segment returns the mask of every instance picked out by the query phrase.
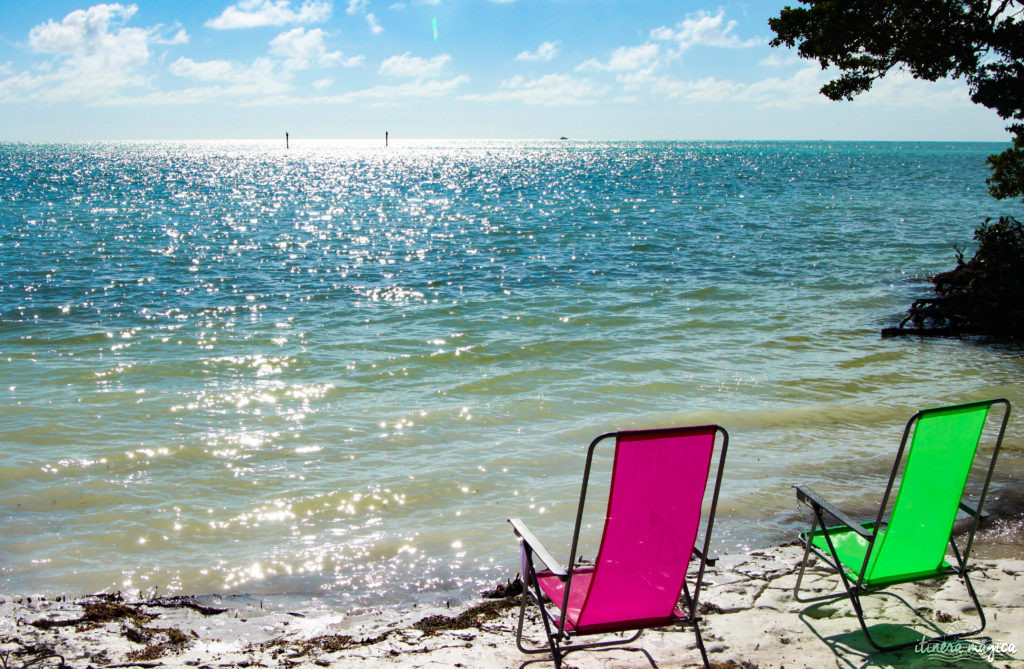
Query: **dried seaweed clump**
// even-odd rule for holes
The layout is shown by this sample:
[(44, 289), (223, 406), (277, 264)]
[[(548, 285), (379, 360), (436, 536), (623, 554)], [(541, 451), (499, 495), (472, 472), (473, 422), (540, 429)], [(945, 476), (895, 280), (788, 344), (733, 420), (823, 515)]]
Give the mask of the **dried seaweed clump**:
[(318, 656), (322, 654), (334, 653), (357, 647), (371, 646), (383, 641), (395, 630), (389, 630), (375, 637), (359, 638), (343, 634), (328, 634), (306, 639), (288, 639), (280, 638), (261, 643), (250, 645), (249, 650), (269, 653), (272, 658), (287, 661), (309, 656)]
[(132, 641), (146, 644), (144, 648), (130, 652), (126, 656), (128, 660), (135, 662), (141, 662), (159, 659), (169, 653), (177, 653), (182, 651), (191, 643), (192, 639), (189, 635), (175, 628), (160, 628), (132, 627), (125, 624), (124, 635)]
[(493, 599), (470, 608), (455, 617), (440, 615), (433, 615), (422, 619), (411, 626), (427, 634), (472, 628), (480, 628), (482, 624), (497, 617), (504, 611), (519, 605), (518, 598), (514, 595), (501, 599)]
[(82, 604), (83, 613), (79, 618), (64, 620), (58, 620), (42, 619), (28, 622), (29, 624), (39, 629), (45, 630), (57, 627), (64, 627), (73, 626), (80, 630), (93, 628), (101, 624), (128, 619), (140, 625), (151, 620), (154, 616), (144, 613), (134, 606), (121, 603), (117, 601), (101, 601), (89, 601)]

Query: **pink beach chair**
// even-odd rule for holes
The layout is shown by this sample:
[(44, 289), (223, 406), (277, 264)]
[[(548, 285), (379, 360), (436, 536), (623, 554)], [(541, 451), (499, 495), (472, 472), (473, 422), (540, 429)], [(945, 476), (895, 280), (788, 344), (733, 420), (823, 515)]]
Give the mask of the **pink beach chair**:
[[(704, 665), (709, 665), (699, 627), (698, 598), (706, 566), (715, 564), (708, 551), (728, 442), (727, 431), (717, 425), (608, 433), (595, 438), (589, 447), (567, 569), (561, 565), (519, 518), (508, 519), (520, 540), (524, 585), (516, 641), (523, 653), (551, 653), (557, 669), (567, 653), (583, 649), (622, 646), (638, 639), (644, 629), (676, 625), (692, 625)], [(605, 527), (594, 566), (574, 566), (592, 461), (597, 444), (613, 437), (616, 443)], [(523, 643), (523, 623), (529, 599), (539, 606), (548, 646), (526, 647)], [(720, 444), (714, 484), (699, 550), (697, 542), (716, 439)], [(572, 644), (574, 637), (630, 631), (634, 633), (626, 638)], [(692, 588), (687, 583), (687, 573), (692, 563)], [(536, 557), (546, 568), (538, 571), (533, 563)]]

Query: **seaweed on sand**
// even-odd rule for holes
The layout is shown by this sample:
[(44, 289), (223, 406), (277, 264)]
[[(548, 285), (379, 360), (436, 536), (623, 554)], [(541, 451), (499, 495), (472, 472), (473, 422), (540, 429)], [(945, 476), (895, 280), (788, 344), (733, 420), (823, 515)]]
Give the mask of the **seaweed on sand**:
[(413, 628), (421, 631), (428, 635), (440, 632), (475, 628), (479, 629), (482, 624), (497, 617), (504, 611), (519, 605), (518, 597), (514, 594), (501, 599), (493, 599), (474, 606), (456, 616), (433, 615), (422, 619), (413, 624)]
[(126, 637), (133, 641), (146, 644), (144, 648), (130, 652), (125, 656), (132, 661), (147, 661), (156, 659), (173, 652), (179, 652), (189, 645), (192, 640), (190, 636), (176, 628), (147, 628), (141, 626), (137, 628), (125, 625), (123, 632)]
[(505, 584), (500, 583), (492, 589), (480, 593), (483, 598), (488, 599), (502, 599), (519, 595), (523, 592), (523, 584), (518, 574), (514, 580), (507, 580)]
[[(488, 600), (469, 608), (456, 616), (430, 615), (410, 625), (412, 629), (420, 631), (426, 636), (448, 631), (454, 631), (472, 628), (481, 629), (485, 623), (497, 617), (504, 611), (518, 606), (518, 596), (521, 592), (521, 584), (518, 578), (481, 594)], [(283, 656), (294, 659), (306, 656), (338, 652), (357, 647), (371, 646), (380, 643), (400, 629), (390, 629), (375, 636), (359, 638), (345, 634), (323, 635), (307, 639), (275, 639), (251, 646), (253, 650), (270, 652), (275, 659)]]
[(101, 624), (128, 619), (140, 625), (153, 619), (155, 616), (143, 612), (135, 605), (122, 604), (116, 601), (104, 601), (90, 601), (82, 603), (83, 613), (79, 618), (64, 620), (38, 619), (27, 623), (39, 629), (46, 630), (53, 628), (73, 626), (80, 630), (91, 629)]
[(323, 635), (306, 639), (289, 639), (279, 638), (251, 646), (251, 649), (271, 653), (272, 657), (276, 659), (286, 652), (288, 658), (298, 658), (312, 654), (333, 653), (357, 647), (374, 645), (384, 640), (396, 630), (390, 630), (376, 636), (359, 639), (350, 635), (342, 634), (333, 634)]
[(15, 651), (0, 652), (0, 668), (5, 669), (13, 669), (14, 665), (8, 664), (8, 660), (16, 658), (21, 661), (21, 669), (27, 668), (52, 658), (59, 660), (59, 667), (66, 667), (65, 659), (61, 654), (57, 653), (52, 645), (43, 643), (29, 645), (16, 638), (4, 637), (0, 640), (2, 644), (14, 643), (20, 647)]
[(93, 629), (104, 624), (114, 622), (122, 622), (121, 634), (131, 642), (145, 644), (144, 648), (127, 653), (127, 658), (134, 662), (152, 660), (163, 656), (171, 652), (179, 652), (192, 642), (192, 637), (176, 628), (165, 628), (147, 627), (146, 624), (158, 617), (140, 610), (145, 603), (124, 603), (122, 597), (118, 594), (95, 597), (88, 601), (82, 602), (82, 615), (76, 618), (61, 620), (43, 619), (27, 622), (32, 626), (42, 630), (65, 627), (74, 627), (77, 632)]

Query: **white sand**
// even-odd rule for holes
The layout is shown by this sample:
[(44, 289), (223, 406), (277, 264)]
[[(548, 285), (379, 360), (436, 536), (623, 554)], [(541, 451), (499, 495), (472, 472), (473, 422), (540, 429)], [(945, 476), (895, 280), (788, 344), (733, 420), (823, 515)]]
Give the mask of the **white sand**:
[[(506, 609), (498, 616), (471, 628), (429, 634), (411, 625), (429, 614), (457, 615), (458, 610), (391, 612), (356, 619), (331, 609), (267, 612), (255, 600), (212, 616), (186, 608), (138, 607), (158, 617), (141, 623), (128, 620), (38, 629), (28, 621), (80, 619), (88, 602), (26, 601), (5, 597), (0, 605), (0, 657), (7, 667), (21, 667), (43, 654), (25, 649), (58, 652), (72, 667), (137, 666), (200, 667), (248, 666), (336, 667), (518, 667), (529, 658), (515, 649), (514, 632), (518, 607)], [(802, 548), (782, 547), (722, 558), (709, 575), (709, 583), (700, 600), (721, 609), (707, 614), (702, 628), (712, 664), (745, 667), (904, 666), (1024, 666), (1024, 560), (976, 560), (972, 578), (988, 618), (986, 633), (998, 650), (1015, 646), (1013, 653), (996, 653), (992, 663), (976, 654), (953, 656), (947, 664), (937, 655), (905, 651), (867, 656), (867, 645), (848, 600), (813, 607), (794, 601), (791, 590)], [(897, 634), (924, 627), (913, 610), (924, 606), (923, 617), (934, 622), (937, 613), (949, 622), (943, 628), (973, 623), (977, 618), (960, 580), (950, 579), (943, 583), (901, 585), (891, 590), (902, 598), (875, 595), (866, 601), (872, 627), (887, 624)], [(647, 632), (636, 644), (646, 648), (660, 668), (699, 666), (701, 662), (691, 629)], [(636, 652), (606, 651), (570, 653), (566, 667), (648, 667), (644, 656)], [(141, 659), (138, 653), (169, 640), (165, 627), (183, 632), (189, 640)], [(838, 581), (816, 566), (805, 576), (805, 586), (823, 591)], [(530, 638), (541, 638), (535, 614), (526, 623)], [(33, 668), (60, 666), (56, 657), (32, 663)]]

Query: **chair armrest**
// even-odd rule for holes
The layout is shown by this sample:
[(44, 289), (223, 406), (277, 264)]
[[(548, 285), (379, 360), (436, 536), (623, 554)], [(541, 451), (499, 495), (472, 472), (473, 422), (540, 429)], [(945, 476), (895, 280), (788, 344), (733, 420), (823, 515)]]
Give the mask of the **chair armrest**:
[(552, 573), (564, 581), (568, 577), (568, 573), (543, 545), (535, 535), (529, 530), (524, 521), (518, 518), (509, 518), (508, 522), (513, 526), (513, 530), (520, 539), (527, 544), (531, 550), (547, 567)]
[(987, 519), (990, 515), (986, 513), (979, 514), (978, 510), (974, 507), (965, 501), (961, 501), (959, 504), (959, 508), (975, 518), (979, 517), (983, 520)]
[(694, 554), (703, 559), (708, 566), (715, 566), (718, 559), (718, 556), (709, 557), (705, 557), (702, 551), (695, 546), (694, 545), (693, 552)]
[(822, 509), (837, 519), (843, 525), (856, 532), (865, 539), (871, 539), (872, 533), (865, 530), (861, 524), (853, 520), (839, 509), (825, 500), (825, 499), (805, 485), (795, 485), (797, 500), (818, 509)]

